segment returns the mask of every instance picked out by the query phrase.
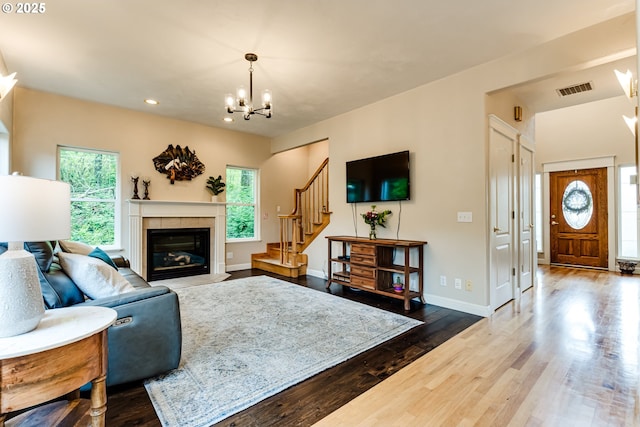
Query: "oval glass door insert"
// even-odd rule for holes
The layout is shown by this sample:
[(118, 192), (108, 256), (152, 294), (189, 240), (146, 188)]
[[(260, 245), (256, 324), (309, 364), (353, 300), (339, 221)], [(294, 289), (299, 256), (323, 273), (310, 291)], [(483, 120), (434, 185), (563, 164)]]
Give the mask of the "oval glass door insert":
[(562, 209), (563, 215), (568, 225), (577, 230), (584, 228), (589, 222), (593, 213), (593, 196), (587, 184), (581, 180), (574, 180), (567, 185), (563, 194), (562, 201)]

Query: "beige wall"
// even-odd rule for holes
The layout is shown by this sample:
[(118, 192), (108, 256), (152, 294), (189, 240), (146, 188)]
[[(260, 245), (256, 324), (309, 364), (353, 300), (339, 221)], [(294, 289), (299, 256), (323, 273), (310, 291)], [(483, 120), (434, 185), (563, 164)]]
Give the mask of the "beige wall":
[[(8, 174), (11, 170), (11, 132), (13, 125), (13, 102), (14, 96), (12, 90), (5, 100), (0, 101), (0, 174)], [(9, 72), (4, 61), (2, 54), (0, 52), (0, 76), (5, 76), (9, 74)]]
[[(502, 90), (491, 94), (486, 97), (486, 110), (487, 114), (492, 114), (499, 117), (509, 125), (514, 128), (522, 135), (533, 141), (535, 138), (535, 130), (536, 124), (535, 115), (522, 100), (513, 95), (512, 91), (506, 90)], [(522, 120), (518, 123), (514, 118), (514, 107), (519, 105), (522, 109)]]
[(616, 164), (633, 164), (635, 160), (634, 137), (621, 116), (634, 117), (634, 106), (624, 95), (617, 97), (538, 114), (536, 118), (536, 168), (538, 172), (542, 172), (542, 163), (593, 158), (614, 155)]
[[(259, 168), (261, 181), (261, 223), (263, 242), (227, 244), (227, 251), (234, 254), (227, 262), (231, 266), (247, 267), (250, 263), (250, 253), (265, 251), (265, 242), (278, 240), (276, 206), (290, 207), (293, 183), (304, 183), (307, 177), (307, 149), (300, 149), (275, 155), (271, 155), (269, 140), (258, 136), (186, 122), (22, 88), (17, 88), (15, 99), (15, 149), (13, 156), (15, 168), (27, 175), (49, 178), (56, 178), (56, 151), (58, 145), (108, 150), (120, 153), (120, 171), (122, 200), (121, 244), (125, 251), (128, 247), (128, 205), (126, 200), (132, 196), (131, 171), (151, 178), (150, 197), (156, 200), (209, 201), (210, 195), (205, 188), (206, 178), (211, 175), (225, 175), (226, 165)], [(169, 144), (189, 146), (206, 166), (205, 173), (192, 181), (176, 181), (174, 185), (154, 169), (152, 158), (166, 149)]]
[[(272, 150), (277, 151), (324, 138), (329, 139), (331, 204), (332, 220), (324, 235), (355, 234), (351, 205), (345, 204), (345, 161), (407, 149), (411, 151), (411, 201), (401, 203), (380, 203), (380, 208), (393, 210), (387, 229), (380, 230), (379, 237), (424, 240), (428, 241), (425, 253), (426, 272), (425, 287), (427, 301), (472, 312), (485, 313), (489, 305), (488, 266), (488, 218), (486, 201), (488, 113), (495, 113), (512, 125), (513, 100), (487, 99), (487, 94), (522, 83), (585, 66), (613, 54), (635, 48), (635, 17), (630, 14), (548, 43), (539, 47), (474, 68), (277, 138), (272, 142)], [(318, 238), (307, 250), (310, 262), (309, 269), (321, 274), (327, 271), (326, 239)], [(473, 281), (473, 291), (457, 290), (452, 286), (453, 278)], [(457, 211), (472, 211), (473, 223), (457, 223)], [(534, 121), (526, 109), (529, 118), (520, 129), (531, 137)], [(357, 234), (366, 235), (365, 223), (357, 216)], [(449, 287), (439, 286), (440, 275), (448, 276)], [(370, 209), (368, 205), (360, 204), (355, 207), (358, 214)], [(401, 208), (401, 227), (396, 235)]]

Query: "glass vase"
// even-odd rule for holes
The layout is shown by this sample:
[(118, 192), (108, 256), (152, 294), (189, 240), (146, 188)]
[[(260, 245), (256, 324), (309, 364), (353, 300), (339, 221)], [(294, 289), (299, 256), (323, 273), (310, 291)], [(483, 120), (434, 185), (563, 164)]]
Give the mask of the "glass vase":
[(375, 223), (371, 223), (370, 226), (369, 239), (374, 240), (376, 239), (376, 225)]

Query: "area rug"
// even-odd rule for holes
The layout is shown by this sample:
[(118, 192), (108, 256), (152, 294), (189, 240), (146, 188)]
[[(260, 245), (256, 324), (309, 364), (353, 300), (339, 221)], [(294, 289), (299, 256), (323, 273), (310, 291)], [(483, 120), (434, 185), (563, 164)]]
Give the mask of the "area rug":
[(167, 279), (149, 282), (150, 285), (155, 286), (161, 285), (166, 286), (174, 290), (187, 287), (196, 286), (214, 283), (224, 281), (231, 275), (227, 273), (211, 273), (213, 274), (208, 274)]
[(198, 427), (209, 426), (262, 400), (423, 323), (419, 321), (315, 290), (265, 276), (258, 276), (176, 290), (179, 296), (183, 333), (183, 350), (180, 366), (166, 375), (145, 381), (145, 386), (160, 420), (163, 426)]

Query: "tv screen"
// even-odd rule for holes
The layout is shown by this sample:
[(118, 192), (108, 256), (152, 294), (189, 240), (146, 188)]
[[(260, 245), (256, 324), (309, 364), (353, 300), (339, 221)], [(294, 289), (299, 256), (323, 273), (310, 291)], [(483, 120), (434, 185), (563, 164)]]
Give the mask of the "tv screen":
[(410, 200), (409, 166), (409, 150), (401, 152), (346, 162), (347, 196), (347, 203)]

